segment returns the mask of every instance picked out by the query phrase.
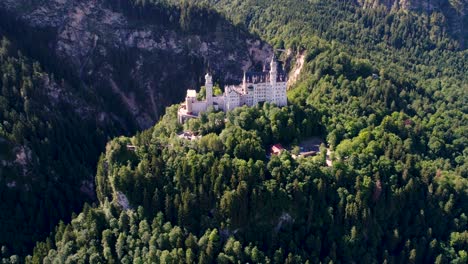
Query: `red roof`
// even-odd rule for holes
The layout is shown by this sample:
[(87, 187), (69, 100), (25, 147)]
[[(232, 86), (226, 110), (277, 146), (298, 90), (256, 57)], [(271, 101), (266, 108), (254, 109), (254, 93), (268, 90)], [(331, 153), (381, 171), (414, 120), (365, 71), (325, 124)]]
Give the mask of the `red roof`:
[(272, 146), (271, 149), (271, 153), (277, 155), (278, 153), (279, 155), (281, 151), (284, 150), (283, 146), (280, 144), (276, 144)]

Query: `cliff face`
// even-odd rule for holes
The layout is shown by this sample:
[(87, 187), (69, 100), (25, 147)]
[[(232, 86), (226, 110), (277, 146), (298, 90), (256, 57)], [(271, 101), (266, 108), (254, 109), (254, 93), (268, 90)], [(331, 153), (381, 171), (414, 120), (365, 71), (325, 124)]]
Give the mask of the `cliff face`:
[[(209, 30), (183, 30), (178, 24), (183, 12), (173, 7), (167, 7), (168, 19), (162, 23), (154, 22), (138, 14), (124, 12), (124, 8), (119, 7), (120, 3), (126, 1), (90, 0), (79, 1), (67, 0), (32, 1), (24, 0), (5, 0), (0, 3), (0, 9), (24, 23), (32, 31), (42, 30), (47, 31), (48, 38), (39, 40), (42, 46), (47, 46), (56, 58), (71, 68), (73, 72), (98, 98), (102, 98), (108, 112), (121, 116), (124, 109), (131, 114), (126, 123), (136, 121), (133, 126), (141, 129), (153, 125), (166, 105), (183, 100), (185, 89), (200, 85), (205, 71), (209, 69), (220, 82), (241, 79), (243, 69), (266, 61), (272, 53), (272, 48), (238, 28), (234, 27), (221, 17), (214, 18), (209, 26), (197, 21)], [(115, 105), (108, 105), (108, 97), (117, 97), (124, 107), (116, 109)]]
[(408, 10), (430, 14), (436, 12), (441, 13), (448, 22), (452, 35), (459, 40), (462, 48), (465, 47), (468, 36), (468, 30), (466, 26), (468, 23), (467, 12), (468, 14), (468, 2), (463, 0), (390, 0), (357, 0), (358, 3), (365, 8), (376, 8), (380, 6), (384, 6), (389, 10)]
[[(148, 128), (155, 123), (167, 105), (182, 101), (188, 88), (198, 88), (207, 70), (212, 72), (217, 82), (240, 80), (245, 69), (268, 61), (272, 54), (272, 48), (244, 30), (233, 25), (216, 13), (198, 8), (176, 6), (138, 7), (126, 6), (131, 0), (1, 0), (0, 5), (0, 41), (4, 36), (14, 42), (15, 48), (33, 61), (39, 61), (44, 70), (33, 84), (38, 95), (15, 98), (36, 106), (37, 125), (25, 128), (24, 134), (33, 135), (27, 140), (13, 140), (0, 137), (0, 192), (6, 197), (23, 197), (6, 199), (0, 207), (5, 214), (0, 219), (0, 244), (5, 245), (16, 253), (24, 253), (33, 246), (36, 240), (42, 240), (60, 219), (68, 219), (72, 212), (81, 209), (84, 202), (95, 200), (93, 183), (96, 163), (107, 139), (123, 134), (134, 134), (136, 130)], [(29, 221), (15, 221), (24, 218)], [(23, 111), (21, 106), (17, 111)]]

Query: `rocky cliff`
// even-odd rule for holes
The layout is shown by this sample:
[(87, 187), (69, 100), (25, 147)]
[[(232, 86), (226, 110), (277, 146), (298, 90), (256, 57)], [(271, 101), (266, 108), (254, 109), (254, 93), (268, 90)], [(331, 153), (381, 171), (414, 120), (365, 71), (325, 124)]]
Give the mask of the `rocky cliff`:
[[(241, 79), (242, 71), (253, 65), (265, 62), (272, 53), (272, 48), (242, 29), (232, 25), (220, 16), (210, 11), (185, 7), (188, 11), (176, 6), (160, 6), (143, 8), (128, 4), (133, 1), (87, 0), (82, 1), (64, 0), (32, 1), (24, 0), (5, 0), (0, 3), (0, 8), (5, 14), (26, 25), (31, 32), (46, 31), (47, 38), (38, 39), (39, 45), (46, 46), (59, 62), (69, 66), (74, 74), (103, 101), (107, 113), (123, 116), (122, 111), (126, 110), (130, 115), (126, 125), (145, 129), (154, 123), (168, 104), (181, 101), (187, 88), (200, 86), (205, 71), (210, 70), (219, 82)], [(182, 19), (192, 20), (191, 25), (199, 23), (198, 29), (183, 28)], [(196, 22), (197, 11), (212, 18)], [(122, 103), (123, 109), (114, 105)], [(150, 14), (154, 8), (153, 18)]]
[[(5, 245), (14, 253), (24, 254), (39, 240), (43, 239), (60, 219), (67, 221), (73, 211), (79, 211), (85, 202), (92, 202), (95, 198), (93, 183), (96, 163), (106, 141), (116, 135), (130, 134), (153, 125), (164, 111), (165, 106), (182, 101), (187, 88), (198, 88), (206, 71), (211, 71), (219, 83), (242, 79), (242, 70), (267, 62), (272, 54), (272, 48), (242, 28), (233, 25), (217, 13), (199, 7), (166, 5), (142, 6), (134, 5), (132, 0), (1, 0), (0, 5), (0, 42), (5, 37), (12, 42), (11, 51), (0, 65), (1, 86), (0, 93), (0, 131), (10, 135), (4, 138), (0, 132), (0, 192), (2, 199), (0, 222), (0, 245)], [(30, 78), (34, 93), (30, 94), (17, 91)], [(3, 120), (3, 112), (10, 113), (11, 120)], [(35, 69), (36, 62), (40, 63), (42, 70)], [(25, 74), (24, 80), (17, 78)], [(5, 79), (5, 73), (12, 76)]]

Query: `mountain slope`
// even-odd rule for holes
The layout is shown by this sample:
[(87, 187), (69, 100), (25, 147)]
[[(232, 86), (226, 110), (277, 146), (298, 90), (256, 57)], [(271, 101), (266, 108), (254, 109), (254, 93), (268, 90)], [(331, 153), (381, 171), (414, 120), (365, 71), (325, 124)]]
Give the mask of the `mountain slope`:
[[(191, 1), (205, 7), (208, 3), (234, 21), (245, 25), (285, 53), (279, 54), (296, 73), (296, 81), (289, 91), (289, 107), (280, 108), (267, 104), (250, 108), (243, 107), (229, 113), (207, 113), (183, 126), (176, 122), (177, 105), (170, 107), (157, 125), (133, 137), (120, 137), (110, 141), (99, 162), (96, 177), (96, 191), (100, 205), (88, 206), (68, 224), (59, 224), (51, 237), (37, 245), (32, 256), (25, 259), (33, 263), (79, 261), (94, 263), (103, 262), (131, 262), (268, 263), (339, 262), (442, 263), (446, 262), (465, 263), (467, 259), (468, 171), (467, 145), (468, 117), (466, 68), (468, 53), (448, 32), (444, 20), (429, 23), (425, 14), (377, 8), (365, 9), (349, 1), (312, 1), (290, 0), (248, 1)], [(326, 143), (317, 157), (295, 159), (292, 154), (300, 151), (299, 143), (311, 136), (320, 136)], [(167, 1), (137, 1), (142, 4), (129, 13), (125, 16), (157, 19), (159, 14), (150, 3)], [(291, 148), (278, 156), (267, 157), (266, 153), (273, 143), (280, 143)], [(200, 140), (190, 141), (176, 137), (182, 129), (191, 130), (203, 136)], [(188, 28), (196, 31), (199, 24), (181, 17), (177, 19), (183, 32)], [(327, 167), (327, 151), (332, 165)], [(137, 148), (127, 149), (129, 143)]]
[[(404, 124), (409, 117), (398, 112), (388, 116), (372, 129), (367, 129), (351, 141), (342, 143), (336, 152), (340, 156), (335, 159), (332, 167), (325, 166), (325, 155), (296, 159), (287, 151), (267, 159), (265, 154), (272, 139), (286, 145), (319, 132), (309, 129), (319, 125), (321, 117), (312, 107), (301, 108), (295, 105), (280, 109), (265, 103), (262, 107), (242, 107), (226, 115), (222, 113), (208, 113), (201, 118), (200, 125), (207, 129), (201, 139), (193, 141), (179, 138), (175, 133), (181, 129), (176, 119), (177, 105), (169, 108), (165, 117), (152, 129), (131, 138), (120, 137), (108, 143), (106, 154), (101, 158), (96, 178), (98, 194), (101, 204), (94, 208), (87, 208), (67, 225), (62, 224), (57, 227), (56, 236), (37, 246), (31, 261), (64, 262), (75, 259), (93, 263), (103, 262), (222, 263), (250, 263), (387, 262), (394, 263), (411, 262), (420, 263), (448, 261), (463, 263), (466, 258), (467, 188), (468, 180), (451, 171), (437, 171), (437, 162), (423, 156), (428, 151), (418, 147), (417, 139), (431, 134), (431, 129), (411, 118), (411, 124)], [(135, 144), (136, 151), (126, 149), (126, 144)], [(227, 117), (226, 125), (212, 126), (221, 123)]]
[[(102, 97), (112, 96), (120, 99), (124, 107), (119, 113), (126, 109), (130, 117), (125, 121), (129, 123), (134, 122), (137, 128), (148, 128), (155, 122), (166, 105), (180, 99), (187, 87), (198, 86), (200, 75), (209, 68), (217, 76), (223, 76), (222, 80), (239, 80), (242, 75), (242, 70), (259, 63), (265, 62), (271, 54), (270, 48), (241, 29), (231, 25), (216, 13), (195, 7), (154, 4), (146, 9), (130, 0), (110, 1), (56, 1), (32, 2), (28, 1), (4, 1), (0, 4), (13, 21), (17, 18), (28, 27), (28, 31), (44, 30), (48, 33), (33, 39), (42, 46), (50, 48), (53, 56), (70, 67), (73, 74)], [(18, 32), (11, 21), (11, 28), (6, 29), (12, 34)], [(184, 26), (184, 18), (189, 26)], [(41, 53), (42, 49), (34, 52)]]
[[(131, 138), (121, 137), (110, 142), (98, 166), (96, 184), (100, 205), (86, 210), (69, 224), (57, 227), (58, 236), (38, 245), (32, 258), (48, 262), (72, 259), (115, 262), (135, 261), (140, 262), (259, 263), (352, 262), (421, 263), (466, 262), (468, 199), (467, 135), (466, 51), (457, 49), (454, 40), (441, 31), (432, 39), (421, 15), (364, 10), (346, 3), (337, 6), (325, 1), (285, 1), (290, 4), (284, 9), (284, 1), (216, 1), (219, 10), (238, 10), (227, 13), (234, 21), (244, 23), (286, 52), (282, 57), (293, 61), (296, 54), (303, 58), (300, 74), (289, 92), (290, 106), (280, 109), (270, 105), (238, 109), (229, 113), (208, 113), (185, 125), (184, 129), (200, 133), (204, 137), (194, 141), (181, 139), (175, 135), (183, 129), (176, 119), (177, 106), (173, 106), (155, 127)], [(265, 155), (272, 143), (291, 144), (291, 153), (300, 150), (298, 143), (312, 135), (317, 135), (327, 139), (333, 166), (326, 166), (325, 145), (317, 157), (294, 159), (289, 150), (268, 159)], [(126, 144), (136, 145), (136, 151), (126, 150)]]
[[(218, 10), (224, 13), (236, 23), (242, 23), (272, 43), (275, 47), (288, 49), (282, 58), (295, 60), (304, 59), (297, 83), (291, 87), (290, 98), (293, 102), (310, 105), (323, 111), (330, 144), (337, 145), (342, 139), (357, 136), (371, 115), (379, 120), (393, 111), (401, 111), (428, 120), (435, 112), (444, 117), (449, 109), (458, 112), (463, 117), (466, 113), (466, 92), (468, 81), (466, 73), (468, 57), (468, 51), (457, 47), (457, 42), (447, 34), (447, 25), (428, 22), (425, 14), (419, 15), (415, 13), (395, 12), (379, 9), (363, 9), (357, 5), (348, 1), (291, 1), (193, 1), (200, 3), (210, 2)], [(375, 80), (374, 84), (364, 85), (361, 81), (373, 74)], [(358, 65), (363, 68), (357, 72), (350, 70)], [(391, 84), (383, 82), (382, 78), (391, 79)], [(427, 99), (416, 99), (414, 95), (421, 95)], [(340, 104), (341, 100), (347, 100), (349, 104)], [(421, 105), (432, 105), (422, 110)], [(422, 104), (420, 100), (427, 100), (431, 102)], [(226, 12), (232, 9), (238, 12)]]
[(468, 39), (468, 29), (466, 26), (468, 23), (468, 4), (466, 1), (458, 0), (446, 1), (448, 0), (432, 0), (428, 1), (414, 0), (358, 0), (357, 2), (365, 8), (377, 8), (380, 6), (384, 6), (390, 10), (408, 10), (423, 13), (433, 17), (441, 16), (448, 21), (450, 33), (459, 41), (462, 47), (464, 47)]
[[(235, 27), (214, 12), (199, 8), (155, 5), (149, 14), (160, 14), (156, 20), (142, 12), (129, 1), (1, 1), (0, 6), (0, 39), (4, 39), (2, 50), (0, 75), (2, 79), (0, 140), (2, 145), (1, 163), (2, 216), (0, 220), (0, 245), (5, 245), (9, 252), (23, 254), (38, 240), (43, 239), (60, 219), (67, 221), (73, 212), (79, 211), (85, 201), (91, 202), (96, 200), (93, 177), (99, 153), (103, 151), (107, 140), (117, 135), (134, 133), (139, 129), (153, 125), (166, 105), (183, 97), (185, 88), (198, 86), (199, 78), (209, 69), (215, 74), (231, 79), (241, 78), (242, 68), (262, 63), (270, 57), (272, 48), (240, 28)], [(188, 27), (183, 26), (182, 18), (192, 21)], [(202, 19), (206, 14), (211, 20)]]
[(1, 147), (0, 162), (0, 191), (2, 200), (0, 222), (0, 244), (7, 247), (11, 252), (24, 253), (25, 249), (34, 245), (34, 240), (42, 238), (47, 235), (59, 219), (68, 219), (71, 213), (81, 210), (83, 202), (96, 199), (93, 184), (94, 169), (97, 162), (96, 158), (102, 150), (108, 136), (123, 133), (123, 129), (113, 121), (105, 118), (100, 107), (86, 93), (80, 92), (66, 81), (58, 79), (41, 68), (40, 64), (21, 54), (15, 42), (10, 41), (3, 36), (0, 26), (0, 74), (2, 78), (0, 96), (0, 142)]

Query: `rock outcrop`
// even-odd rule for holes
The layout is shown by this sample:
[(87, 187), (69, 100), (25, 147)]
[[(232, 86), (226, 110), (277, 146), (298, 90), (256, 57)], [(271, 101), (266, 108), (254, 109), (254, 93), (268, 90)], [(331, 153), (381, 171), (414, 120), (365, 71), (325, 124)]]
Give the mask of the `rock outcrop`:
[[(23, 197), (4, 200), (1, 207), (4, 217), (0, 217), (0, 243), (20, 254), (25, 254), (34, 244), (36, 240), (42, 240), (60, 219), (67, 221), (72, 212), (80, 210), (85, 202), (95, 201), (94, 182), (95, 164), (108, 139), (121, 134), (131, 134), (154, 125), (166, 106), (183, 100), (187, 88), (195, 88), (202, 84), (203, 77), (208, 70), (213, 74), (216, 82), (240, 81), (243, 70), (267, 62), (272, 54), (272, 48), (245, 30), (233, 25), (213, 11), (194, 10), (210, 16), (204, 17), (193, 15), (189, 24), (182, 27), (182, 7), (164, 6), (154, 10), (154, 16), (149, 6), (144, 16), (139, 9), (123, 8), (118, 5), (131, 0), (1, 0), (0, 5), (0, 41), (4, 36), (12, 42), (16, 54), (21, 53), (32, 62), (40, 62), (42, 70), (35, 75), (36, 95), (26, 99), (33, 105), (38, 105), (35, 114), (39, 125), (28, 127), (37, 143), (0, 137), (0, 190), (4, 197)], [(24, 218), (29, 221), (15, 221)]]
[[(0, 9), (13, 17), (26, 24), (30, 31), (43, 30), (48, 32), (49, 37), (41, 40), (59, 60), (71, 68), (81, 81), (102, 100), (108, 115), (123, 115), (120, 111), (126, 110), (130, 115), (128, 122), (136, 121), (132, 126), (141, 129), (151, 127), (161, 114), (165, 106), (182, 100), (186, 88), (199, 86), (205, 71), (210, 70), (219, 82), (241, 80), (242, 71), (254, 65), (266, 62), (272, 53), (272, 48), (242, 29), (232, 25), (219, 15), (207, 30), (185, 31), (178, 25), (181, 13), (178, 7), (167, 7), (171, 16), (168, 20), (169, 26), (143, 18), (121, 9), (111, 0), (85, 0), (81, 1), (65, 0), (32, 1), (24, 0), (5, 0), (0, 2)], [(117, 97), (124, 107), (117, 107), (108, 103), (110, 97)], [(204, 22), (197, 22), (205, 28)]]

